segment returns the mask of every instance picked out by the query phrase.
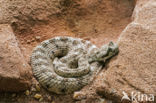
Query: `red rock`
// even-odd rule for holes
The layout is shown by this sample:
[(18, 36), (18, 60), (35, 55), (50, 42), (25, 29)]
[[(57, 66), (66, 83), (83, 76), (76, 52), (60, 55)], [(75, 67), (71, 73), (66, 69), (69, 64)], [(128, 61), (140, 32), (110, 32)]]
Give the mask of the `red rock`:
[(142, 24), (146, 26), (152, 30), (156, 32), (156, 2), (152, 0), (149, 0), (148, 2), (141, 7), (140, 8), (138, 7), (135, 8), (135, 12), (136, 12), (134, 19), (136, 19), (134, 21), (138, 23)]
[(1, 24), (0, 27), (0, 91), (18, 91), (25, 90), (30, 87), (31, 72), (30, 72), (31, 70), (29, 66), (25, 60), (21, 52), (16, 39), (10, 26), (9, 25)]
[[(118, 42), (119, 44), (119, 48), (120, 50), (119, 55), (110, 62), (106, 72), (105, 72), (100, 75), (103, 75), (103, 79), (99, 78), (97, 79), (101, 79), (101, 84), (96, 88), (97, 93), (115, 101), (121, 101), (123, 91), (124, 91), (128, 94), (131, 95), (132, 92), (136, 93), (140, 92), (142, 94), (151, 94), (155, 96), (156, 96), (156, 51), (156, 33), (152, 32), (151, 30), (144, 26), (136, 23), (130, 23), (126, 28), (121, 35)], [(115, 90), (117, 92), (112, 92)]]

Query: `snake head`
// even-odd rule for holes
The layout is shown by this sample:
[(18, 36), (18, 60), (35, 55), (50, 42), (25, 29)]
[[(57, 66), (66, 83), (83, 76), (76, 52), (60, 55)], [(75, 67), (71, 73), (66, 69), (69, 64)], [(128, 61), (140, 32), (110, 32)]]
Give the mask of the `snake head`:
[(113, 56), (117, 54), (118, 54), (119, 51), (118, 46), (115, 42), (114, 44), (111, 40), (111, 42), (109, 42), (108, 47), (108, 51), (107, 51), (109, 55), (109, 56)]
[(95, 53), (91, 56), (89, 58), (89, 63), (96, 62), (104, 62), (114, 56), (119, 52), (118, 46), (115, 42), (114, 44), (112, 41), (108, 43), (109, 44), (104, 45)]

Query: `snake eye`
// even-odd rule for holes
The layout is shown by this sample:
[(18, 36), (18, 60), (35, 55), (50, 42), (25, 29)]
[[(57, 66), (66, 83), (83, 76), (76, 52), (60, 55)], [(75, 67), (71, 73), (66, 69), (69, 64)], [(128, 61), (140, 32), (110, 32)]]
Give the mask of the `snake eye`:
[(109, 43), (109, 46), (113, 46), (114, 44), (111, 40)]

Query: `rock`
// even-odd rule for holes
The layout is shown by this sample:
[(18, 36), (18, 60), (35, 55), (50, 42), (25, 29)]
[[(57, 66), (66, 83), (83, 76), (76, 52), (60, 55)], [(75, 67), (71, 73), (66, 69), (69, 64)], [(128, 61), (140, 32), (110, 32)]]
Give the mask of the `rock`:
[(39, 85), (35, 85), (37, 86), (35, 87), (37, 91), (40, 91), (40, 86)]
[(152, 30), (156, 32), (156, 1), (149, 0), (148, 3), (144, 4), (141, 8), (135, 8), (135, 12), (136, 12), (134, 19), (136, 19), (134, 21), (138, 23), (142, 24), (146, 26)]
[(101, 98), (100, 98), (98, 103), (112, 103), (112, 101)]
[(28, 45), (29, 44), (31, 43), (31, 40), (28, 40), (26, 41)]
[(16, 39), (10, 26), (6, 24), (1, 24), (0, 27), (0, 61), (0, 91), (10, 91), (14, 92), (21, 91), (25, 90), (29, 88), (31, 83), (30, 82), (31, 77), (32, 75), (30, 67), (25, 60), (21, 52)]
[(86, 98), (86, 95), (82, 92), (74, 92), (73, 99), (77, 100), (81, 100)]
[(39, 102), (43, 101), (43, 97), (42, 96), (39, 100)]
[(51, 96), (49, 96), (47, 97), (48, 101), (52, 101), (52, 100)]
[(38, 41), (40, 41), (41, 37), (39, 36), (35, 36), (35, 39)]
[(35, 93), (34, 98), (40, 100), (38, 99), (42, 98), (42, 95), (40, 94), (36, 94)]
[(25, 93), (25, 95), (29, 96), (30, 95), (30, 91), (28, 90), (26, 90)]
[(30, 33), (31, 27), (38, 23), (45, 23), (49, 21), (51, 15), (53, 15), (60, 12), (61, 11), (60, 4), (60, 0), (50, 0), (42, 1), (38, 2), (37, 0), (29, 1), (30, 2), (23, 0), (14, 1), (6, 0), (2, 0), (0, 3), (0, 8), (1, 6), (0, 13), (1, 11), (0, 18), (0, 23), (6, 23), (11, 24), (15, 31), (22, 31), (20, 32), (29, 31)]
[(31, 42), (35, 42), (35, 39), (33, 38), (32, 37)]
[(87, 40), (88, 40), (88, 41), (92, 38), (88, 37), (85, 37), (82, 39)]
[[(101, 83), (96, 89), (97, 93), (103, 96), (113, 100), (117, 102), (121, 102), (121, 98), (123, 97), (123, 92), (127, 93), (127, 94), (131, 99), (132, 92), (136, 94), (136, 99), (139, 100), (139, 96), (142, 94), (147, 94), (149, 97), (149, 94), (156, 96), (156, 45), (156, 33), (151, 30), (145, 26), (140, 24), (134, 23), (129, 24), (126, 28), (122, 33), (120, 37), (118, 42), (120, 51), (118, 55), (110, 62), (106, 72), (102, 73), (103, 78), (98, 78), (101, 79)], [(143, 101), (146, 101), (144, 97)]]

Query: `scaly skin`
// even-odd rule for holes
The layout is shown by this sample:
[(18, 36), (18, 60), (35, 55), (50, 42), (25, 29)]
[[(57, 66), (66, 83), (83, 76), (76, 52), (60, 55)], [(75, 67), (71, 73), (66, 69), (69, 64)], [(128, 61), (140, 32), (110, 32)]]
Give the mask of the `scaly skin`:
[(105, 63), (106, 61), (107, 60), (114, 56), (119, 52), (117, 44), (116, 44), (111, 41), (111, 42), (108, 43), (110, 44), (104, 45), (98, 50), (98, 51), (94, 53), (89, 56), (89, 63), (95, 62), (96, 61)]
[(101, 70), (102, 66), (99, 62), (103, 61), (103, 62), (118, 53), (118, 49), (117, 45), (112, 43), (105, 45), (100, 49), (95, 46), (88, 41), (83, 40), (78, 38), (66, 37), (56, 37), (51, 39), (44, 41), (36, 47), (33, 51), (31, 58), (31, 64), (33, 72), (34, 75), (41, 85), (50, 91), (59, 94), (68, 94), (81, 89), (83, 87), (92, 81), (95, 75)]

